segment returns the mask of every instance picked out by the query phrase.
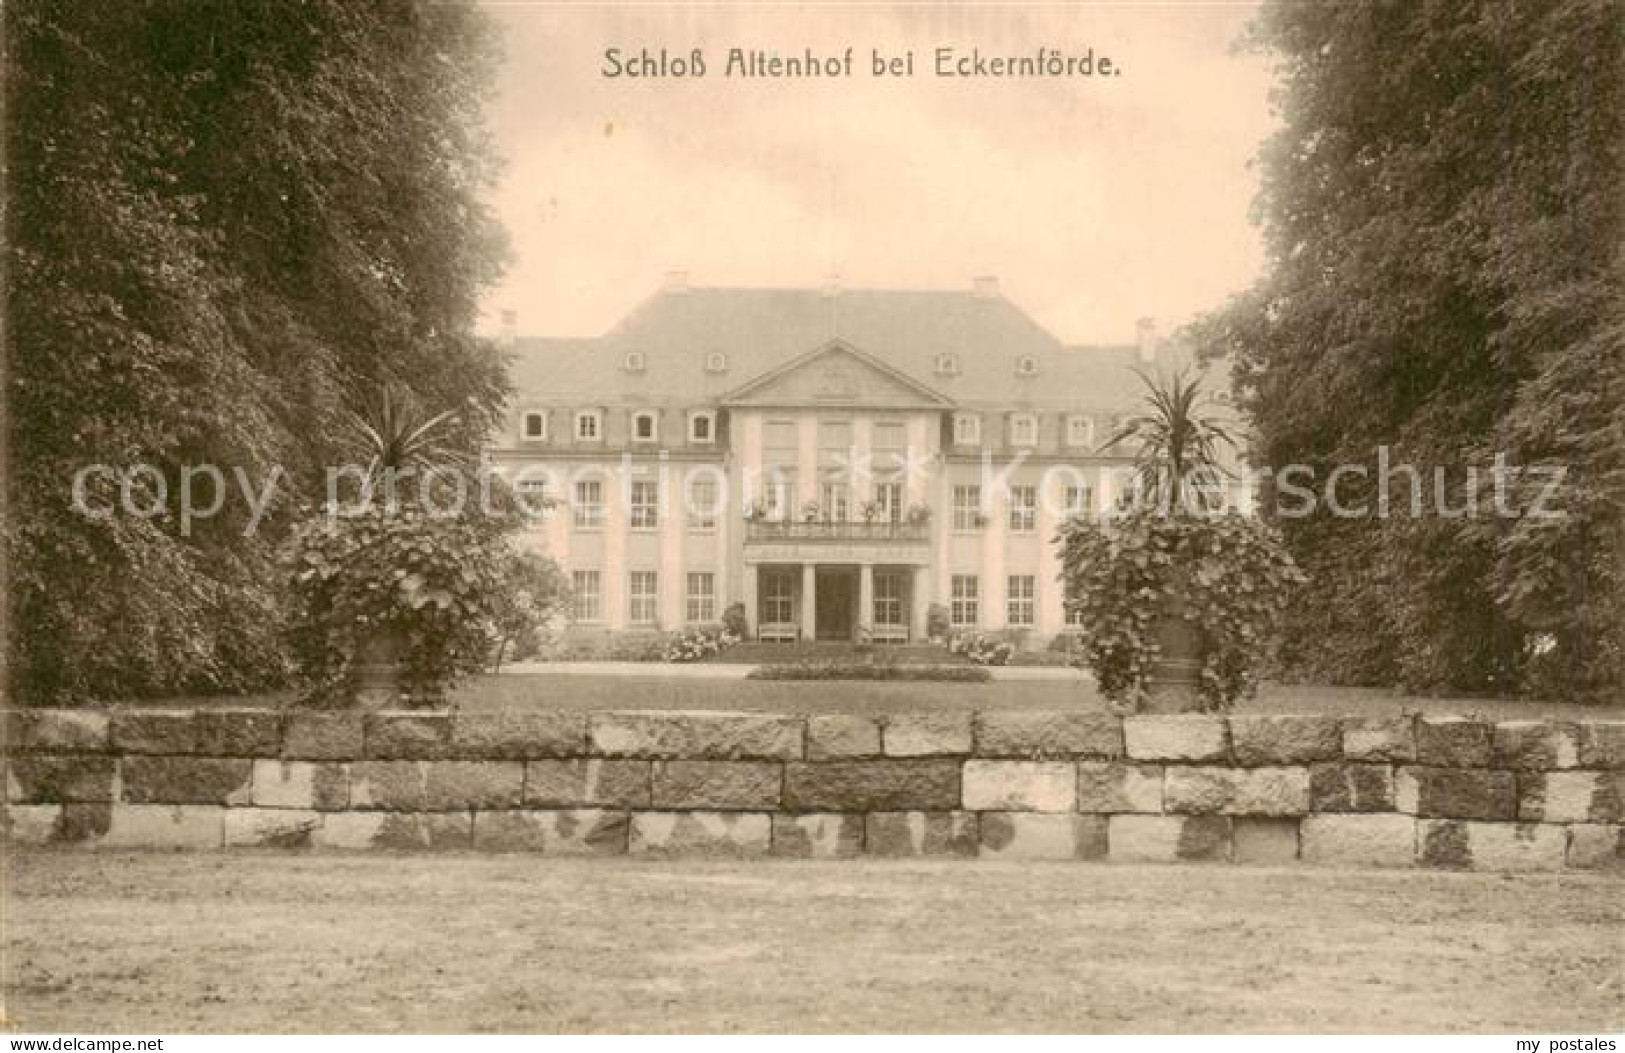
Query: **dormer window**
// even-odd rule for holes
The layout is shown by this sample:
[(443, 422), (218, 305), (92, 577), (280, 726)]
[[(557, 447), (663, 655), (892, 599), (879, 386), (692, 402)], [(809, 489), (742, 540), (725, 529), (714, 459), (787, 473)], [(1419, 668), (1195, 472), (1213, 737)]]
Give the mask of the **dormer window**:
[(547, 415), (545, 411), (532, 410), (524, 412), (522, 419), (522, 436), (525, 440), (534, 441), (544, 441), (547, 437)]
[(658, 417), (655, 411), (636, 411), (632, 416), (632, 437), (634, 441), (643, 442), (649, 442), (656, 441), (658, 437)]
[(1032, 414), (1014, 414), (1010, 419), (1010, 442), (1012, 446), (1023, 447), (1032, 447), (1037, 445), (1037, 417)]
[(959, 413), (954, 416), (953, 427), (953, 440), (956, 445), (978, 445), (981, 441), (981, 421), (979, 415), (968, 413)]
[(1067, 444), (1074, 447), (1092, 447), (1094, 443), (1094, 423), (1092, 418), (1086, 415), (1074, 414), (1067, 417)]
[(1016, 375), (1020, 377), (1032, 377), (1037, 375), (1039, 371), (1036, 357), (1029, 355), (1022, 355), (1016, 361)]
[(941, 353), (936, 356), (935, 373), (940, 376), (954, 376), (960, 374), (960, 365), (958, 356), (952, 353)]
[(713, 351), (706, 356), (705, 367), (706, 371), (712, 373), (721, 373), (726, 371), (728, 367), (726, 355), (719, 351)]
[(627, 353), (623, 360), (623, 369), (628, 372), (635, 373), (645, 372), (646, 366), (646, 357), (643, 352), (633, 351)]
[(597, 442), (602, 440), (602, 413), (598, 410), (581, 410), (576, 412), (574, 422), (574, 436), (577, 441), (584, 442)]
[(708, 444), (714, 441), (715, 426), (714, 415), (711, 411), (696, 411), (689, 416), (689, 438), (691, 442)]

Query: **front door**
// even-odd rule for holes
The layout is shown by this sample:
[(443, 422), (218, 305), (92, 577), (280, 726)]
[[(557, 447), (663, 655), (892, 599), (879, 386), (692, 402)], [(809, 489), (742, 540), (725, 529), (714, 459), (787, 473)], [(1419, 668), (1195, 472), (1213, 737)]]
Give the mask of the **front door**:
[(856, 572), (850, 569), (820, 568), (816, 571), (817, 640), (852, 640), (854, 626), (853, 619), (857, 588)]

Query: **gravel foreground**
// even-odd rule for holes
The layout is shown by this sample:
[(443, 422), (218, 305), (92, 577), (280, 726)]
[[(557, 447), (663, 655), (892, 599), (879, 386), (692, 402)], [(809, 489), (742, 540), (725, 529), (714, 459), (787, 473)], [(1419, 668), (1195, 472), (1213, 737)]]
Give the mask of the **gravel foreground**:
[(1625, 1029), (1625, 885), (1617, 877), (933, 861), (719, 862), (455, 855), (164, 854), (7, 850), (3, 982), (10, 1027), (26, 1032), (727, 1032), (731, 1031), (1434, 1032), (1597, 1034)]

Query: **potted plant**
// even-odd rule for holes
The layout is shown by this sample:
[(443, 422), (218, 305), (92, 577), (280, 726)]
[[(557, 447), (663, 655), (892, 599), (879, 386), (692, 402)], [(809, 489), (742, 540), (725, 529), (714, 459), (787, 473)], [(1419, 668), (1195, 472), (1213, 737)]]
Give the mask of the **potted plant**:
[(1165, 381), (1140, 375), (1148, 389), (1146, 411), (1128, 418), (1102, 449), (1131, 441), (1138, 444), (1135, 467), (1136, 499), (1127, 509), (1103, 520), (1069, 519), (1058, 534), (1069, 609), (1077, 616), (1084, 656), (1102, 692), (1121, 710), (1163, 713), (1225, 709), (1253, 687), (1255, 671), (1294, 587), (1304, 579), (1274, 531), (1264, 521), (1210, 508), (1212, 481), (1223, 474), (1218, 450), (1235, 442), (1219, 421), (1205, 414), (1199, 379), (1184, 371)]
[(864, 502), (859, 509), (859, 513), (863, 522), (867, 524), (871, 524), (877, 519), (880, 514), (880, 506), (876, 501), (870, 500)]
[(806, 523), (813, 523), (817, 521), (821, 513), (821, 509), (819, 503), (814, 500), (807, 500), (801, 507), (801, 511), (803, 519)]
[(911, 526), (924, 527), (929, 524), (931, 517), (931, 509), (927, 505), (920, 503), (914, 503), (909, 506), (906, 513), (906, 520)]

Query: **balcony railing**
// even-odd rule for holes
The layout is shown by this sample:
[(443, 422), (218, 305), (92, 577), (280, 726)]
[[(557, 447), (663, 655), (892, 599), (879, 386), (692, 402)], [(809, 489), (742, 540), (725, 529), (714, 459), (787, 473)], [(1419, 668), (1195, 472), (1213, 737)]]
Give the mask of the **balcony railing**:
[(756, 541), (921, 542), (929, 538), (929, 524), (925, 522), (891, 521), (844, 521), (828, 520), (776, 521), (756, 519), (747, 522), (746, 540)]

